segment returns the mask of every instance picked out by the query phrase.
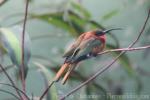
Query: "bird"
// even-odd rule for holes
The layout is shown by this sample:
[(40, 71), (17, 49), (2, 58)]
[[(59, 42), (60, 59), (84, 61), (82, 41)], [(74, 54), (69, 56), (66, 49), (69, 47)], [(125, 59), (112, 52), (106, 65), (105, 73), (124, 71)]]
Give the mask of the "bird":
[(62, 83), (64, 85), (68, 79), (71, 73), (75, 68), (78, 64), (80, 62), (87, 59), (92, 57), (96, 57), (98, 54), (99, 53), (103, 51), (105, 47), (106, 43), (106, 35), (104, 34), (111, 32), (109, 31), (117, 30), (121, 30), (121, 28), (114, 28), (106, 30), (98, 29), (82, 33), (77, 39), (64, 54), (63, 56), (65, 59), (64, 63), (63, 64), (60, 68), (56, 74), (54, 78), (54, 81), (58, 82), (57, 81), (63, 76), (64, 72), (65, 74), (63, 78)]

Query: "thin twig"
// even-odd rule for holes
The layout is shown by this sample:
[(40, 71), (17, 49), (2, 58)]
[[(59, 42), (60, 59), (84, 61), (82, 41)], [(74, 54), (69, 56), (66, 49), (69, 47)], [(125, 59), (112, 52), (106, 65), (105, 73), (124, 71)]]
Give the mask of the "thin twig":
[(41, 95), (39, 100), (42, 100), (47, 93), (51, 87), (55, 82), (56, 81), (52, 81), (50, 84), (43, 93), (42, 95)]
[(105, 53), (113, 52), (126, 51), (132, 51), (145, 49), (150, 48), (150, 45), (148, 45), (146, 46), (139, 47), (133, 48), (124, 48), (116, 49), (106, 50), (102, 52), (101, 52), (97, 55), (107, 54)]
[(17, 88), (14, 82), (9, 75), (5, 70), (5, 69), (0, 63), (0, 67), (8, 79), (12, 85), (14, 88), (15, 86), (15, 89), (17, 93), (21, 100), (23, 100), (23, 99), (20, 93), (16, 88)]
[[(98, 76), (104, 72), (109, 68), (112, 66), (110, 65), (113, 65), (119, 58), (119, 57), (123, 55), (126, 51), (122, 51), (116, 58), (111, 61), (111, 63), (110, 63), (101, 69), (98, 70), (94, 75), (84, 82), (76, 87), (76, 88), (73, 89), (68, 93), (60, 98), (60, 100), (63, 100), (67, 97), (81, 88), (93, 80)], [(144, 23), (144, 25), (143, 25), (141, 30), (138, 36), (128, 47), (129, 48), (133, 47), (139, 39), (144, 32), (145, 28), (149, 18), (150, 14), (150, 8), (148, 14), (148, 15)]]
[[(21, 93), (25, 95), (28, 100), (30, 100), (28, 96), (21, 90), (18, 88), (13, 86), (13, 85), (5, 83), (2, 83), (0, 82), (1, 85), (5, 85), (13, 88), (16, 89)], [(21, 100), (22, 100), (22, 99), (21, 98)]]
[(25, 72), (24, 74), (25, 69), (24, 66), (25, 68), (24, 63), (24, 47), (25, 49), (24, 45), (25, 35), (26, 26), (27, 18), (28, 10), (29, 0), (26, 0), (25, 14), (23, 26), (22, 35), (22, 45), (21, 43), (22, 47), (22, 57), (21, 62), (22, 60), (21, 72), (21, 76), (22, 86), (24, 93), (26, 91), (25, 89), (25, 87), (26, 89), (24, 76)]
[(18, 96), (11, 92), (6, 90), (0, 89), (0, 91), (11, 95), (17, 99), (17, 100), (21, 100), (20, 99)]
[[(4, 71), (11, 69), (9, 68), (13, 68), (15, 66), (13, 65), (9, 65), (4, 68), (6, 70)], [(4, 70), (0, 70), (0, 73), (4, 72), (2, 71)]]

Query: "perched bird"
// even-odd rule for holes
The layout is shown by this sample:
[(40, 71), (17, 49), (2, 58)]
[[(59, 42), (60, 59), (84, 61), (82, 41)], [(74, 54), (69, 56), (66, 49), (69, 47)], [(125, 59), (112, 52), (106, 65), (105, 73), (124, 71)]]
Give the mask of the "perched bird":
[(62, 81), (62, 84), (65, 84), (70, 75), (70, 74), (75, 67), (76, 67), (78, 63), (84, 60), (94, 56), (94, 57), (103, 50), (105, 46), (106, 38), (105, 34), (113, 30), (120, 30), (120, 28), (113, 28), (115, 29), (103, 30), (97, 30), (86, 32), (80, 35), (73, 45), (68, 49), (70, 50), (66, 50), (68, 51), (62, 56), (66, 58), (65, 59), (64, 63), (61, 67), (60, 70), (59, 70), (54, 78), (54, 81), (58, 81), (62, 76), (66, 71), (66, 73)]

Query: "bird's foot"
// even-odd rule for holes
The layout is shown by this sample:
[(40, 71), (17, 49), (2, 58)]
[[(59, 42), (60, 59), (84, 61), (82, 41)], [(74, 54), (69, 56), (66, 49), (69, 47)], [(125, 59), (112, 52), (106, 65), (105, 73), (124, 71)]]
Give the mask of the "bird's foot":
[(65, 63), (72, 63), (76, 60), (73, 58), (69, 58), (65, 60)]

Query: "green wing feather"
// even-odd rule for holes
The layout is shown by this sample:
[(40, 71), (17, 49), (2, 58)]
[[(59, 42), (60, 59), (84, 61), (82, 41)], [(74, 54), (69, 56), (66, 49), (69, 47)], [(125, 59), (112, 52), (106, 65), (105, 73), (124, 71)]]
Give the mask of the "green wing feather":
[(68, 57), (72, 55), (76, 48), (75, 46), (70, 48), (68, 49), (70, 50), (68, 50), (64, 53), (63, 57)]
[(79, 46), (83, 39), (85, 35), (84, 32), (75, 42), (64, 54), (63, 57), (70, 57), (74, 52), (78, 46)]
[(90, 53), (92, 53), (93, 49), (93, 48), (101, 46), (101, 41), (98, 40), (94, 38), (90, 38), (90, 39), (83, 41), (82, 41), (78, 47), (79, 49), (78, 53), (76, 53), (76, 56), (75, 54), (74, 59), (76, 59), (80, 57), (81, 56), (86, 55)]

